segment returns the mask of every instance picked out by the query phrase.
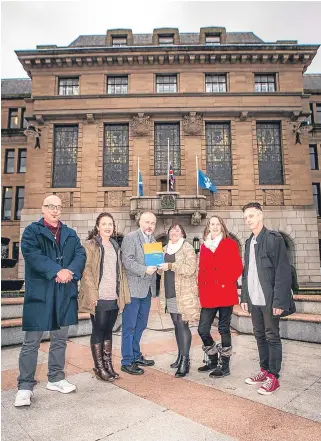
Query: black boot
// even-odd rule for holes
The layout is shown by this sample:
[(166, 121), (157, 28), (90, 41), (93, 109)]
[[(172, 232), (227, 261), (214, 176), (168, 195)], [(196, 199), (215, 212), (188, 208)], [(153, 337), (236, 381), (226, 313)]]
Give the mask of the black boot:
[(103, 359), (103, 348), (101, 343), (97, 343), (99, 344), (95, 344), (91, 345), (92, 355), (95, 367), (93, 370), (94, 371), (97, 378), (102, 380), (105, 381), (114, 381), (114, 377), (110, 375), (107, 371), (104, 366)]
[(217, 353), (213, 355), (206, 355), (205, 353), (205, 356), (207, 356), (206, 364), (198, 368), (198, 371), (201, 372), (206, 372), (212, 370), (216, 368), (218, 364), (218, 353)]
[(178, 369), (176, 368), (178, 368), (180, 364), (182, 359), (182, 356), (179, 350), (178, 355), (176, 361), (169, 366), (172, 368)]
[(219, 365), (209, 375), (212, 378), (218, 378), (230, 375), (229, 362), (230, 364), (230, 357), (222, 356), (220, 357), (221, 361)]
[(119, 377), (119, 374), (115, 372), (112, 363), (112, 341), (110, 340), (106, 340), (103, 344), (103, 363), (106, 370), (110, 375), (116, 379), (120, 378)]
[(176, 370), (175, 377), (182, 377), (186, 376), (189, 372), (190, 365), (190, 361), (189, 357), (183, 356), (182, 355), (182, 359), (177, 371)]

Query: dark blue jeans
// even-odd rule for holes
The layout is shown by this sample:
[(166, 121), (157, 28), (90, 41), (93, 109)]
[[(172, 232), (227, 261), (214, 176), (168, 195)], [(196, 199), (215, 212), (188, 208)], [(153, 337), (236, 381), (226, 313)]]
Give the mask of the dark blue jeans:
[(266, 307), (256, 306), (253, 305), (251, 313), (254, 333), (257, 343), (260, 361), (260, 367), (274, 375), (278, 378), (282, 362), (282, 346), (279, 331), (279, 327), (280, 317), (273, 316), (272, 311), (266, 310)]
[(149, 293), (146, 298), (137, 298), (131, 297), (131, 303), (126, 305), (122, 314), (122, 341), (121, 346), (122, 358), (121, 365), (129, 365), (141, 357), (140, 342), (143, 331), (146, 329), (148, 320), (151, 303), (151, 294)]

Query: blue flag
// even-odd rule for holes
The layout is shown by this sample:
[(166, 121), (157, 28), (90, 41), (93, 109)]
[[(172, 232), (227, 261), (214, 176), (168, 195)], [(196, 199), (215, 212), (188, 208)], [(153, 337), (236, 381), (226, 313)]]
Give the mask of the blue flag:
[(139, 172), (139, 196), (143, 196), (143, 186), (142, 175), (140, 171)]
[(198, 170), (198, 175), (199, 185), (204, 189), (209, 190), (213, 192), (217, 192), (217, 190), (215, 186), (211, 181), (208, 176), (204, 174), (201, 170)]

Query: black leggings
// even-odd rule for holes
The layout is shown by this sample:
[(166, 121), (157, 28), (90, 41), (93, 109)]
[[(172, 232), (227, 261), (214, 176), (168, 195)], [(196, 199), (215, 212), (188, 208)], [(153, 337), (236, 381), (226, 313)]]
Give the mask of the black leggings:
[(175, 334), (178, 347), (179, 351), (180, 352), (182, 356), (187, 356), (188, 358), (191, 345), (191, 340), (192, 338), (190, 329), (188, 325), (188, 322), (184, 322), (182, 319), (182, 315), (177, 313), (170, 313), (175, 329)]
[(116, 321), (118, 314), (118, 309), (112, 309), (114, 310), (98, 311), (96, 310), (95, 316), (90, 314), (92, 325), (92, 332), (90, 341), (91, 345), (102, 343), (107, 340), (112, 340), (112, 331)]

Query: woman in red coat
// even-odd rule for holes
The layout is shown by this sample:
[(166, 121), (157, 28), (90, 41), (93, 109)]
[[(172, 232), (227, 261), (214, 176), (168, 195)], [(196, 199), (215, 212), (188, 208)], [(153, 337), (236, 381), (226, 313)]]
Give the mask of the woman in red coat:
[[(237, 284), (237, 280), (242, 273), (243, 267), (237, 243), (228, 236), (228, 232), (223, 220), (218, 216), (213, 216), (208, 221), (204, 231), (204, 242), (201, 247), (200, 251), (198, 280), (200, 301), (202, 307), (198, 331), (203, 343), (203, 349), (205, 353), (206, 365), (199, 368), (198, 371), (202, 372), (211, 370), (210, 377), (222, 377), (230, 374), (229, 363), (232, 351), (230, 325), (231, 317), (234, 305), (238, 304)], [(218, 311), (219, 317), (218, 330), (221, 336), (221, 344), (216, 344), (210, 333), (211, 327)]]

